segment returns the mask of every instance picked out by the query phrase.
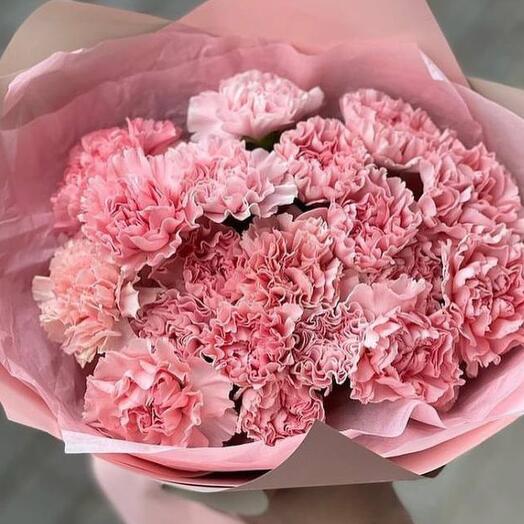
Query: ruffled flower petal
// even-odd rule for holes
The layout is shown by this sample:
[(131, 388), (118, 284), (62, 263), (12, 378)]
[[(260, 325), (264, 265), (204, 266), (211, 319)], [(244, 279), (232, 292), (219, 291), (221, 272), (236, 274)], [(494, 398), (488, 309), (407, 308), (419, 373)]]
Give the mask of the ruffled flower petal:
[(371, 158), (362, 140), (349, 131), (339, 120), (316, 116), (297, 124), (296, 128), (284, 132), (274, 150), (283, 158), (295, 180), (298, 188), (298, 197), (304, 204), (311, 204), (334, 201), (341, 202), (349, 195), (355, 193), (363, 187), (368, 173), (367, 166), (371, 163)]
[(113, 259), (88, 240), (80, 238), (70, 240), (56, 251), (50, 263), (50, 277), (36, 276), (33, 282), (33, 295), (41, 310), (40, 322), (52, 340), (61, 344), (61, 348), (67, 353), (73, 355), (82, 366), (93, 360), (98, 353), (103, 353), (110, 344), (111, 339), (122, 335), (115, 325), (121, 316), (117, 304), (121, 280), (119, 269)]
[(219, 446), (233, 435), (236, 429), (237, 419), (233, 403), (229, 398), (232, 385), (226, 378), (215, 371), (209, 364), (198, 358), (180, 359), (170, 343), (161, 339), (155, 342), (145, 339), (135, 339), (119, 352), (111, 352), (99, 361), (92, 376), (88, 377), (84, 409), (84, 421), (108, 436), (134, 442), (184, 447), (205, 447)]
[(272, 73), (265, 73), (255, 70), (250, 70), (221, 81), (217, 91), (206, 91), (190, 99), (188, 110), (187, 123), (188, 130), (193, 133), (196, 140), (206, 136), (217, 135), (260, 140), (271, 133), (282, 129), (317, 111), (323, 103), (324, 95), (318, 86), (308, 91), (302, 90), (292, 82)]
[(304, 433), (309, 430), (316, 420), (324, 421), (325, 417), (324, 407), (320, 395), (307, 386), (299, 386), (290, 381), (288, 377), (275, 379), (259, 389), (250, 388), (243, 393), (239, 417), (239, 430), (245, 432), (249, 438), (263, 441), (268, 445), (273, 445), (280, 439)]
[(456, 245), (449, 242), (443, 247), (443, 260), (444, 272), (443, 285), (445, 302), (456, 318), (460, 333), (457, 349), (465, 363), (468, 375), (477, 376), (479, 368), (500, 363), (503, 354), (524, 342), (524, 245), (517, 235), (503, 226), (492, 230), (469, 234)]
[(158, 121), (140, 118), (127, 119), (127, 129), (116, 127), (94, 131), (84, 136), (76, 146), (71, 150), (63, 181), (58, 191), (51, 199), (55, 216), (55, 227), (73, 236), (80, 228), (78, 216), (81, 211), (81, 200), (86, 189), (89, 178), (96, 176), (104, 176), (107, 171), (107, 164), (112, 156), (119, 153), (128, 148), (137, 148), (142, 150), (146, 155), (163, 153), (169, 146), (174, 145), (182, 135), (182, 130), (169, 121)]

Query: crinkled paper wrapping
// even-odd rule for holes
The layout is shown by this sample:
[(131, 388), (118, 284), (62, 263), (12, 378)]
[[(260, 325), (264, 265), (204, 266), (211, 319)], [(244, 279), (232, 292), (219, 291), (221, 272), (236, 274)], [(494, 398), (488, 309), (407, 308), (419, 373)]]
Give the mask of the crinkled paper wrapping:
[[(87, 131), (119, 124), (127, 117), (169, 118), (183, 126), (189, 97), (205, 89), (215, 88), (220, 79), (250, 68), (273, 71), (308, 89), (319, 84), (328, 99), (325, 115), (337, 115), (339, 95), (361, 87), (374, 87), (426, 109), (438, 125), (455, 129), (467, 145), (483, 139), (513, 173), (524, 191), (524, 150), (521, 146), (524, 119), (470, 89), (424, 1), (416, 0), (368, 2), (353, 0), (346, 2), (305, 0), (285, 2), (253, 0), (211, 0), (183, 19), (183, 25), (133, 13), (69, 2), (51, 1), (23, 26), (0, 63), (5, 88), (0, 137), (0, 399), (10, 419), (41, 429), (63, 439), (69, 452), (98, 454), (106, 460), (160, 480), (198, 486), (257, 489), (410, 479), (443, 465), (492, 434), (524, 412), (524, 352), (515, 349), (499, 366), (489, 368), (463, 389), (455, 407), (444, 415), (417, 401), (408, 400), (365, 406), (345, 398), (336, 398), (326, 424), (316, 423), (309, 434), (288, 438), (271, 447), (259, 442), (221, 448), (185, 449), (123, 442), (102, 437), (80, 421), (85, 378), (73, 359), (49, 342), (39, 325), (38, 310), (31, 297), (31, 281), (35, 274), (44, 274), (57, 242), (49, 200), (61, 178), (68, 149)], [(513, 109), (524, 106), (524, 92), (512, 89), (511, 96), (500, 94), (506, 87), (478, 82), (495, 97), (510, 98)], [(29, 35), (40, 36), (37, 49), (28, 41)], [(41, 44), (44, 36), (49, 36), (48, 46)]]

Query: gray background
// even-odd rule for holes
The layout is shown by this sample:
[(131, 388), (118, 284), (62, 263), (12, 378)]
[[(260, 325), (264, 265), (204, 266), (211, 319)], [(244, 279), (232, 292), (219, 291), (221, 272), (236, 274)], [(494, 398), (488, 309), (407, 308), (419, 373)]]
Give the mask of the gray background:
[[(85, 457), (63, 455), (62, 444), (45, 435), (7, 422), (0, 412), (0, 524), (117, 524), (117, 519), (93, 485)], [(412, 513), (417, 524), (516, 524), (523, 521), (524, 508), (523, 467), (524, 421), (519, 421), (484, 444), (449, 465), (437, 479), (397, 485), (397, 490)], [(524, 0), (431, 0), (430, 4), (467, 74), (524, 87)], [(201, 2), (197, 0), (103, 0), (95, 3), (116, 6), (175, 19)], [(0, 50), (4, 47), (17, 27), (30, 12), (44, 2), (40, 0), (0, 0)], [(183, 518), (174, 518), (174, 522), (183, 522)]]

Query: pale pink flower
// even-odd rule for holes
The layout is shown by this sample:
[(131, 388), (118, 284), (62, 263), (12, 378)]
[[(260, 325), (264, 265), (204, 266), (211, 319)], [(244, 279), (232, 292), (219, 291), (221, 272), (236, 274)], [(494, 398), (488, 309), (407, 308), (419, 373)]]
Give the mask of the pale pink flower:
[(320, 88), (316, 87), (308, 91), (302, 90), (292, 82), (275, 74), (250, 70), (221, 81), (217, 91), (205, 91), (191, 98), (189, 103), (187, 121), (188, 130), (198, 138), (210, 135), (220, 135), (259, 140), (271, 133), (282, 129), (317, 111), (323, 103), (324, 95)]
[(259, 304), (241, 299), (236, 305), (223, 300), (216, 308), (215, 314), (202, 338), (203, 343), (202, 354), (210, 358), (215, 368), (223, 372), (235, 384), (245, 387), (264, 384), (276, 373), (281, 371), (292, 362), (293, 334), (296, 323), (303, 312), (297, 305), (287, 304), (267, 310)]
[[(450, 154), (438, 155), (436, 154), (420, 162), (418, 166), (424, 189), (418, 203), (424, 222), (424, 233), (434, 238), (461, 238), (466, 232), (462, 219), (463, 210), (466, 203), (471, 200), (473, 190), (472, 183), (472, 170), (457, 164)], [(480, 222), (484, 224), (488, 222), (484, 219)]]
[(458, 349), (467, 366), (467, 375), (476, 376), (480, 367), (486, 367), (491, 363), (498, 364), (503, 354), (524, 342), (524, 245), (516, 234), (502, 226), (493, 230), (469, 233), (457, 246), (449, 242), (443, 248), (444, 270), (443, 284), (445, 301), (456, 318), (460, 333)]
[(359, 359), (355, 370), (350, 377), (352, 389), (351, 397), (363, 403), (389, 401), (404, 399), (419, 399), (439, 409), (448, 410), (454, 402), (460, 386), (464, 383), (461, 374), (459, 357), (455, 350), (457, 331), (456, 324), (446, 310), (441, 309), (429, 315), (424, 314), (421, 305), (427, 294), (427, 285), (423, 280), (417, 281), (401, 278), (395, 281), (377, 283), (370, 286), (362, 284), (354, 289), (349, 299), (358, 303), (365, 312), (368, 322), (364, 329)]
[(198, 356), (201, 346), (201, 335), (211, 319), (212, 311), (197, 298), (190, 294), (184, 293), (176, 289), (167, 289), (159, 292), (155, 300), (149, 303), (140, 309), (136, 319), (131, 320), (131, 326), (138, 336), (151, 339), (168, 338), (172, 344), (177, 355), (181, 357)]
[(334, 383), (340, 385), (344, 383), (355, 370), (359, 357), (361, 332), (364, 320), (363, 313), (358, 303), (341, 302), (332, 309), (318, 315), (312, 315), (298, 322), (295, 329), (295, 344), (293, 352), (295, 362), (292, 368), (292, 374), (300, 384), (311, 387), (317, 390), (325, 390), (325, 395), (330, 392)]
[(249, 438), (262, 441), (271, 446), (281, 439), (292, 436), (301, 434), (309, 430), (316, 420), (324, 421), (325, 416), (323, 403), (319, 394), (308, 387), (294, 384), (287, 376), (283, 376), (269, 382), (260, 388), (249, 388), (243, 393), (239, 416), (239, 430), (245, 432)]
[(182, 134), (182, 129), (168, 120), (157, 121), (152, 119), (136, 118), (132, 119), (127, 119), (128, 132), (131, 138), (135, 140), (146, 155), (152, 155), (163, 154), (169, 147), (173, 147), (179, 140)]
[(120, 316), (117, 304), (120, 281), (119, 269), (112, 259), (87, 239), (75, 238), (70, 240), (63, 246), (57, 249), (50, 263), (50, 277), (36, 276), (33, 282), (33, 294), (41, 310), (40, 320), (50, 339), (61, 344), (61, 348), (67, 353), (73, 355), (82, 366), (93, 360), (98, 353), (103, 353), (114, 338), (121, 335), (115, 325)]
[(178, 170), (173, 148), (162, 155), (147, 157), (139, 150), (130, 149), (112, 157), (107, 176), (96, 176), (90, 180), (83, 199), (83, 212), (80, 217), (83, 224), (82, 230), (86, 237), (105, 246), (123, 267), (124, 271), (132, 273), (147, 265), (154, 266), (173, 255), (182, 242), (182, 235), (186, 234), (197, 227), (196, 221), (202, 214), (202, 210), (195, 203), (185, 181)]
[(518, 188), (511, 174), (496, 159), (494, 154), (488, 152), (482, 143), (472, 148), (456, 147), (447, 151), (430, 155), (419, 163), (420, 175), (425, 189), (419, 201), (429, 235), (443, 232), (456, 238), (462, 238), (469, 225), (493, 227), (501, 223), (516, 228), (519, 232), (524, 233), (524, 218)]
[(334, 306), (346, 291), (346, 286), (349, 276), (344, 273), (342, 262), (335, 256), (335, 243), (326, 219), (327, 209), (321, 208), (303, 214), (294, 219), (292, 215), (286, 213), (263, 220), (255, 220), (243, 234), (241, 246), (245, 252), (239, 268), (240, 289), (251, 300), (257, 301), (268, 308), (281, 304), (289, 303), (299, 305), (303, 310), (314, 311), (326, 310)]
[(372, 275), (372, 280), (376, 281), (385, 280), (393, 280), (405, 275), (415, 280), (424, 279), (431, 287), (429, 295), (427, 314), (440, 308), (443, 297), (442, 286), (443, 269), (442, 264), (442, 259), (440, 246), (422, 237), (416, 237), (414, 240), (394, 257), (393, 265), (385, 271)]
[(154, 342), (144, 339), (134, 339), (121, 351), (108, 353), (98, 363), (92, 376), (88, 377), (84, 409), (84, 420), (105, 435), (126, 441), (182, 447), (209, 447), (220, 446), (234, 434), (237, 419), (233, 402), (228, 398), (233, 385), (200, 358), (182, 360), (175, 355), (174, 348), (165, 339)]
[(145, 154), (157, 154), (162, 152), (179, 139), (182, 131), (170, 121), (159, 121), (137, 118), (132, 120), (127, 119), (127, 129), (116, 127), (94, 131), (82, 137), (79, 143), (71, 150), (63, 181), (59, 189), (51, 199), (55, 215), (56, 227), (70, 234), (77, 232), (80, 227), (78, 216), (81, 211), (81, 199), (86, 189), (89, 178), (96, 176), (104, 176), (107, 171), (107, 163), (112, 156), (121, 152), (127, 148), (141, 148)]
[(233, 300), (240, 298), (235, 277), (242, 252), (240, 245), (240, 236), (235, 229), (217, 224), (204, 224), (197, 230), (191, 233), (178, 250), (176, 255), (157, 268), (149, 276), (164, 287), (176, 287), (187, 292), (210, 306), (217, 297)]
[(385, 171), (375, 169), (370, 171), (362, 188), (347, 199), (344, 205), (332, 203), (327, 212), (327, 220), (335, 241), (334, 247), (335, 253), (347, 267), (355, 267), (362, 272), (378, 272), (394, 263), (393, 257), (412, 241), (422, 220), (412, 193), (401, 179), (396, 177), (387, 177)]
[(266, 217), (274, 214), (279, 206), (292, 203), (297, 193), (295, 182), (288, 172), (286, 164), (274, 153), (269, 153), (263, 149), (247, 150), (244, 142), (228, 138), (216, 137), (208, 137), (196, 143), (181, 143), (174, 151), (173, 155), (177, 172), (194, 193), (197, 202), (202, 208), (206, 217), (219, 224), (230, 216), (241, 221), (247, 219), (252, 215)]
[(353, 134), (338, 119), (327, 119), (316, 116), (297, 124), (296, 128), (284, 132), (275, 146), (275, 151), (287, 162), (290, 173), (294, 176), (298, 189), (298, 197), (303, 203), (310, 204), (333, 201), (343, 201), (347, 195), (358, 191), (364, 184), (371, 158), (361, 139)]
[(388, 167), (408, 167), (413, 160), (427, 155), (429, 151), (434, 151), (443, 145), (454, 140), (454, 134), (449, 131), (442, 133), (434, 123), (426, 112), (419, 108), (417, 109), (400, 99), (393, 99), (384, 93), (371, 89), (361, 89), (355, 92), (345, 94), (340, 101), (341, 110), (347, 127), (354, 133), (361, 137), (376, 163)]

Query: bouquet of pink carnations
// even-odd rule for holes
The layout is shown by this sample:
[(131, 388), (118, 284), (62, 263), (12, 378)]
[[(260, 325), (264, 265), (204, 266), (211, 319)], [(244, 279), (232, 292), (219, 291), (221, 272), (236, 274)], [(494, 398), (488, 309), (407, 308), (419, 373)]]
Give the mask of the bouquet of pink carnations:
[[(270, 40), (256, 38), (260, 12), (270, 8), (256, 1), (236, 3), (236, 21), (243, 21), (243, 36), (234, 36), (219, 0), (214, 0), (185, 20), (194, 27), (173, 24), (162, 30), (136, 35), (137, 19), (131, 16), (127, 36), (56, 53), (12, 78), (3, 103), (0, 133), (0, 164), (3, 174), (0, 207), (0, 398), (10, 418), (44, 430), (64, 440), (68, 452), (88, 453), (162, 481), (197, 486), (261, 488), (410, 479), (441, 466), (524, 413), (524, 217), (521, 199), (524, 158), (519, 138), (524, 132), (524, 119), (470, 89), (433, 25), (413, 43), (396, 36), (387, 41), (365, 38), (365, 23), (341, 29), (337, 46), (325, 32), (322, 49), (309, 49), (300, 30), (289, 36), (303, 45), (284, 43), (279, 27), (265, 24)], [(52, 9), (83, 23), (100, 8), (57, 2)], [(320, 5), (313, 1), (301, 6), (313, 16)], [(355, 11), (363, 22), (371, 15), (361, 6)], [(211, 19), (226, 24), (208, 34)], [(413, 20), (425, 20), (423, 6)]]
[(276, 440), (303, 433), (328, 414), (330, 394), (364, 404), (414, 399), (439, 412), (448, 412), (460, 395), (461, 388), (483, 368), (499, 364), (506, 354), (524, 341), (524, 255), (522, 207), (513, 177), (482, 142), (467, 148), (451, 129), (439, 129), (424, 110), (369, 88), (344, 94), (340, 99), (341, 119), (319, 116), (325, 96), (319, 86), (306, 91), (279, 75), (250, 70), (220, 81), (217, 91), (205, 91), (190, 98), (185, 129), (170, 121), (129, 119), (126, 126), (90, 132), (71, 150), (63, 182), (52, 200), (57, 227), (69, 237), (52, 256), (49, 277), (36, 276), (33, 289), (41, 310), (40, 320), (49, 337), (82, 366), (89, 364), (83, 419), (105, 435), (130, 441), (176, 446), (219, 446), (254, 438), (272, 446)]

